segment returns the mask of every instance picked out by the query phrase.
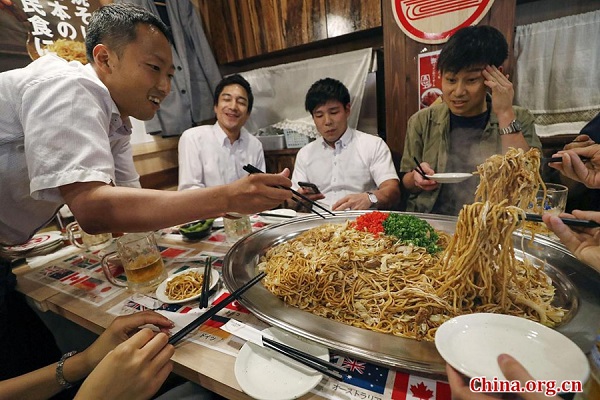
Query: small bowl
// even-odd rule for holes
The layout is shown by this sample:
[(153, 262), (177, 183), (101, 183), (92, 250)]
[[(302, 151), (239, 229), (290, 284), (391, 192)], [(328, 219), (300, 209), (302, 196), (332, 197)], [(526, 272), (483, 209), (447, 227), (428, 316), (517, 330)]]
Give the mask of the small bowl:
[(209, 226), (205, 229), (197, 231), (189, 231), (185, 230), (185, 229), (197, 224), (203, 220), (199, 221), (195, 221), (182, 225), (179, 229), (179, 233), (187, 239), (192, 240), (199, 240), (204, 238), (210, 235), (212, 227), (214, 220), (205, 220), (209, 222)]

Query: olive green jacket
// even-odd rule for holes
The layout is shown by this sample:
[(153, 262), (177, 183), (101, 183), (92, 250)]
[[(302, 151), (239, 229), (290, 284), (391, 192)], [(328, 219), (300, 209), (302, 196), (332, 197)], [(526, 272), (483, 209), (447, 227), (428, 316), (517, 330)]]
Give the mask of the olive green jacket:
[[(403, 155), (399, 171), (406, 173), (415, 168), (414, 156), (421, 162), (428, 162), (437, 173), (450, 172), (445, 170), (448, 160), (448, 151), (449, 147), (448, 138), (450, 127), (450, 111), (446, 104), (441, 103), (422, 110), (411, 116), (409, 120)], [(473, 155), (479, 164), (492, 155), (502, 153), (502, 148), (497, 116), (491, 111), (489, 120), (484, 131), (478, 147), (478, 154)], [(429, 213), (433, 208), (440, 192), (441, 185), (435, 190), (409, 194), (407, 202), (407, 211)], [(535, 131), (533, 115), (527, 110), (521, 107), (513, 106), (516, 118), (521, 123), (523, 135), (530, 146), (541, 149), (541, 143)]]

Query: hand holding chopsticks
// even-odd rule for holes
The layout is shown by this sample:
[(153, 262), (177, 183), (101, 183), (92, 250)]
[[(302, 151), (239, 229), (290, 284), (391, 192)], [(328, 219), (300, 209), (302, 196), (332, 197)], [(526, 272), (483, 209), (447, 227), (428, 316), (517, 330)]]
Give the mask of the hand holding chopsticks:
[(202, 314), (179, 331), (170, 337), (168, 343), (174, 345), (185, 336), (217, 314), (221, 310), (227, 306), (227, 305), (241, 296), (246, 291), (262, 279), (266, 274), (265, 272), (261, 272), (256, 276), (245, 284), (236, 290), (220, 302)]
[[(566, 225), (571, 226), (578, 227), (595, 228), (600, 227), (600, 224), (596, 222), (591, 220), (587, 220), (572, 218), (560, 218), (562, 222)], [(543, 222), (542, 215), (527, 213), (525, 215), (525, 220), (533, 222)]]
[[(306, 206), (296, 198), (291, 198), (299, 204), (303, 205), (307, 208), (314, 213), (318, 215), (322, 218), (326, 218), (324, 216), (314, 209), (315, 206), (319, 208), (333, 216), (336, 215), (316, 202), (313, 201), (307, 197), (291, 188), (284, 188), (291, 191), (295, 195), (299, 197), (313, 206), (312, 208)], [(249, 164), (243, 167), (243, 169), (251, 174), (258, 173), (264, 173), (261, 170)], [(282, 188), (284, 187), (279, 187)]]
[(426, 180), (430, 180), (430, 179), (425, 172), (421, 166), (420, 163), (416, 157), (413, 157), (414, 162), (415, 160), (416, 166), (415, 170)]

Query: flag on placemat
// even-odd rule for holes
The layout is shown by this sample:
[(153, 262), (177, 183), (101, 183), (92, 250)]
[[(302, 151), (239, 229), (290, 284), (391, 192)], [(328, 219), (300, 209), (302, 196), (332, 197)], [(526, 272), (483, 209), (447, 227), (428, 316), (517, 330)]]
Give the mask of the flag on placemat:
[(377, 393), (384, 394), (386, 383), (389, 372), (387, 368), (375, 365), (370, 363), (341, 356), (333, 356), (338, 358), (337, 363), (346, 369), (349, 374), (344, 376), (343, 382)]
[(449, 386), (447, 383), (404, 373), (398, 371), (396, 374), (392, 395), (392, 400), (451, 400), (451, 394)]

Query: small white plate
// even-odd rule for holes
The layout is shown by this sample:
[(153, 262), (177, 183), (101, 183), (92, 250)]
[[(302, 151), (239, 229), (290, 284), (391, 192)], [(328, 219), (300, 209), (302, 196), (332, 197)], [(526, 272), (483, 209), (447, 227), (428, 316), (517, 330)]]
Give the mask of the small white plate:
[(439, 183), (456, 183), (461, 182), (473, 176), (473, 173), (438, 173), (431, 175), (425, 175), (429, 178)]
[[(323, 377), (321, 373), (308, 368), (274, 351), (246, 342), (241, 349), (236, 360), (234, 370), (236, 379), (244, 392), (253, 398), (261, 400), (280, 400), (295, 399), (302, 396), (319, 384)], [(263, 332), (286, 344), (325, 360), (329, 362), (329, 353), (327, 348), (312, 342), (306, 341), (276, 328), (267, 328)]]
[[(272, 214), (275, 216), (259, 216), (259, 221), (269, 224), (279, 223), (290, 219), (297, 216), (297, 212), (295, 210), (287, 209), (278, 209), (274, 210), (265, 211), (265, 213)], [(283, 217), (277, 217), (277, 215), (281, 215)]]
[[(201, 292), (196, 295), (189, 297), (185, 299), (177, 300), (172, 300), (165, 294), (167, 282), (171, 281), (175, 277), (179, 275), (193, 271), (197, 271), (201, 274), (205, 273), (204, 272), (204, 267), (200, 267), (196, 268), (189, 268), (185, 270), (172, 275), (166, 279), (157, 287), (156, 291), (156, 295), (157, 299), (164, 303), (173, 304), (183, 303), (192, 300), (199, 298), (201, 294)], [(211, 269), (211, 274), (209, 290), (215, 287), (219, 279), (219, 274), (217, 270)]]
[(577, 345), (561, 333), (538, 323), (516, 316), (488, 313), (476, 313), (453, 318), (440, 325), (435, 336), (435, 345), (442, 358), (458, 371), (469, 377), (485, 377), (489, 379), (498, 378), (503, 379), (503, 375), (497, 363), (497, 356), (503, 353), (511, 355), (521, 363), (535, 379), (556, 381), (575, 380), (585, 382), (589, 374), (589, 366), (585, 355)]

